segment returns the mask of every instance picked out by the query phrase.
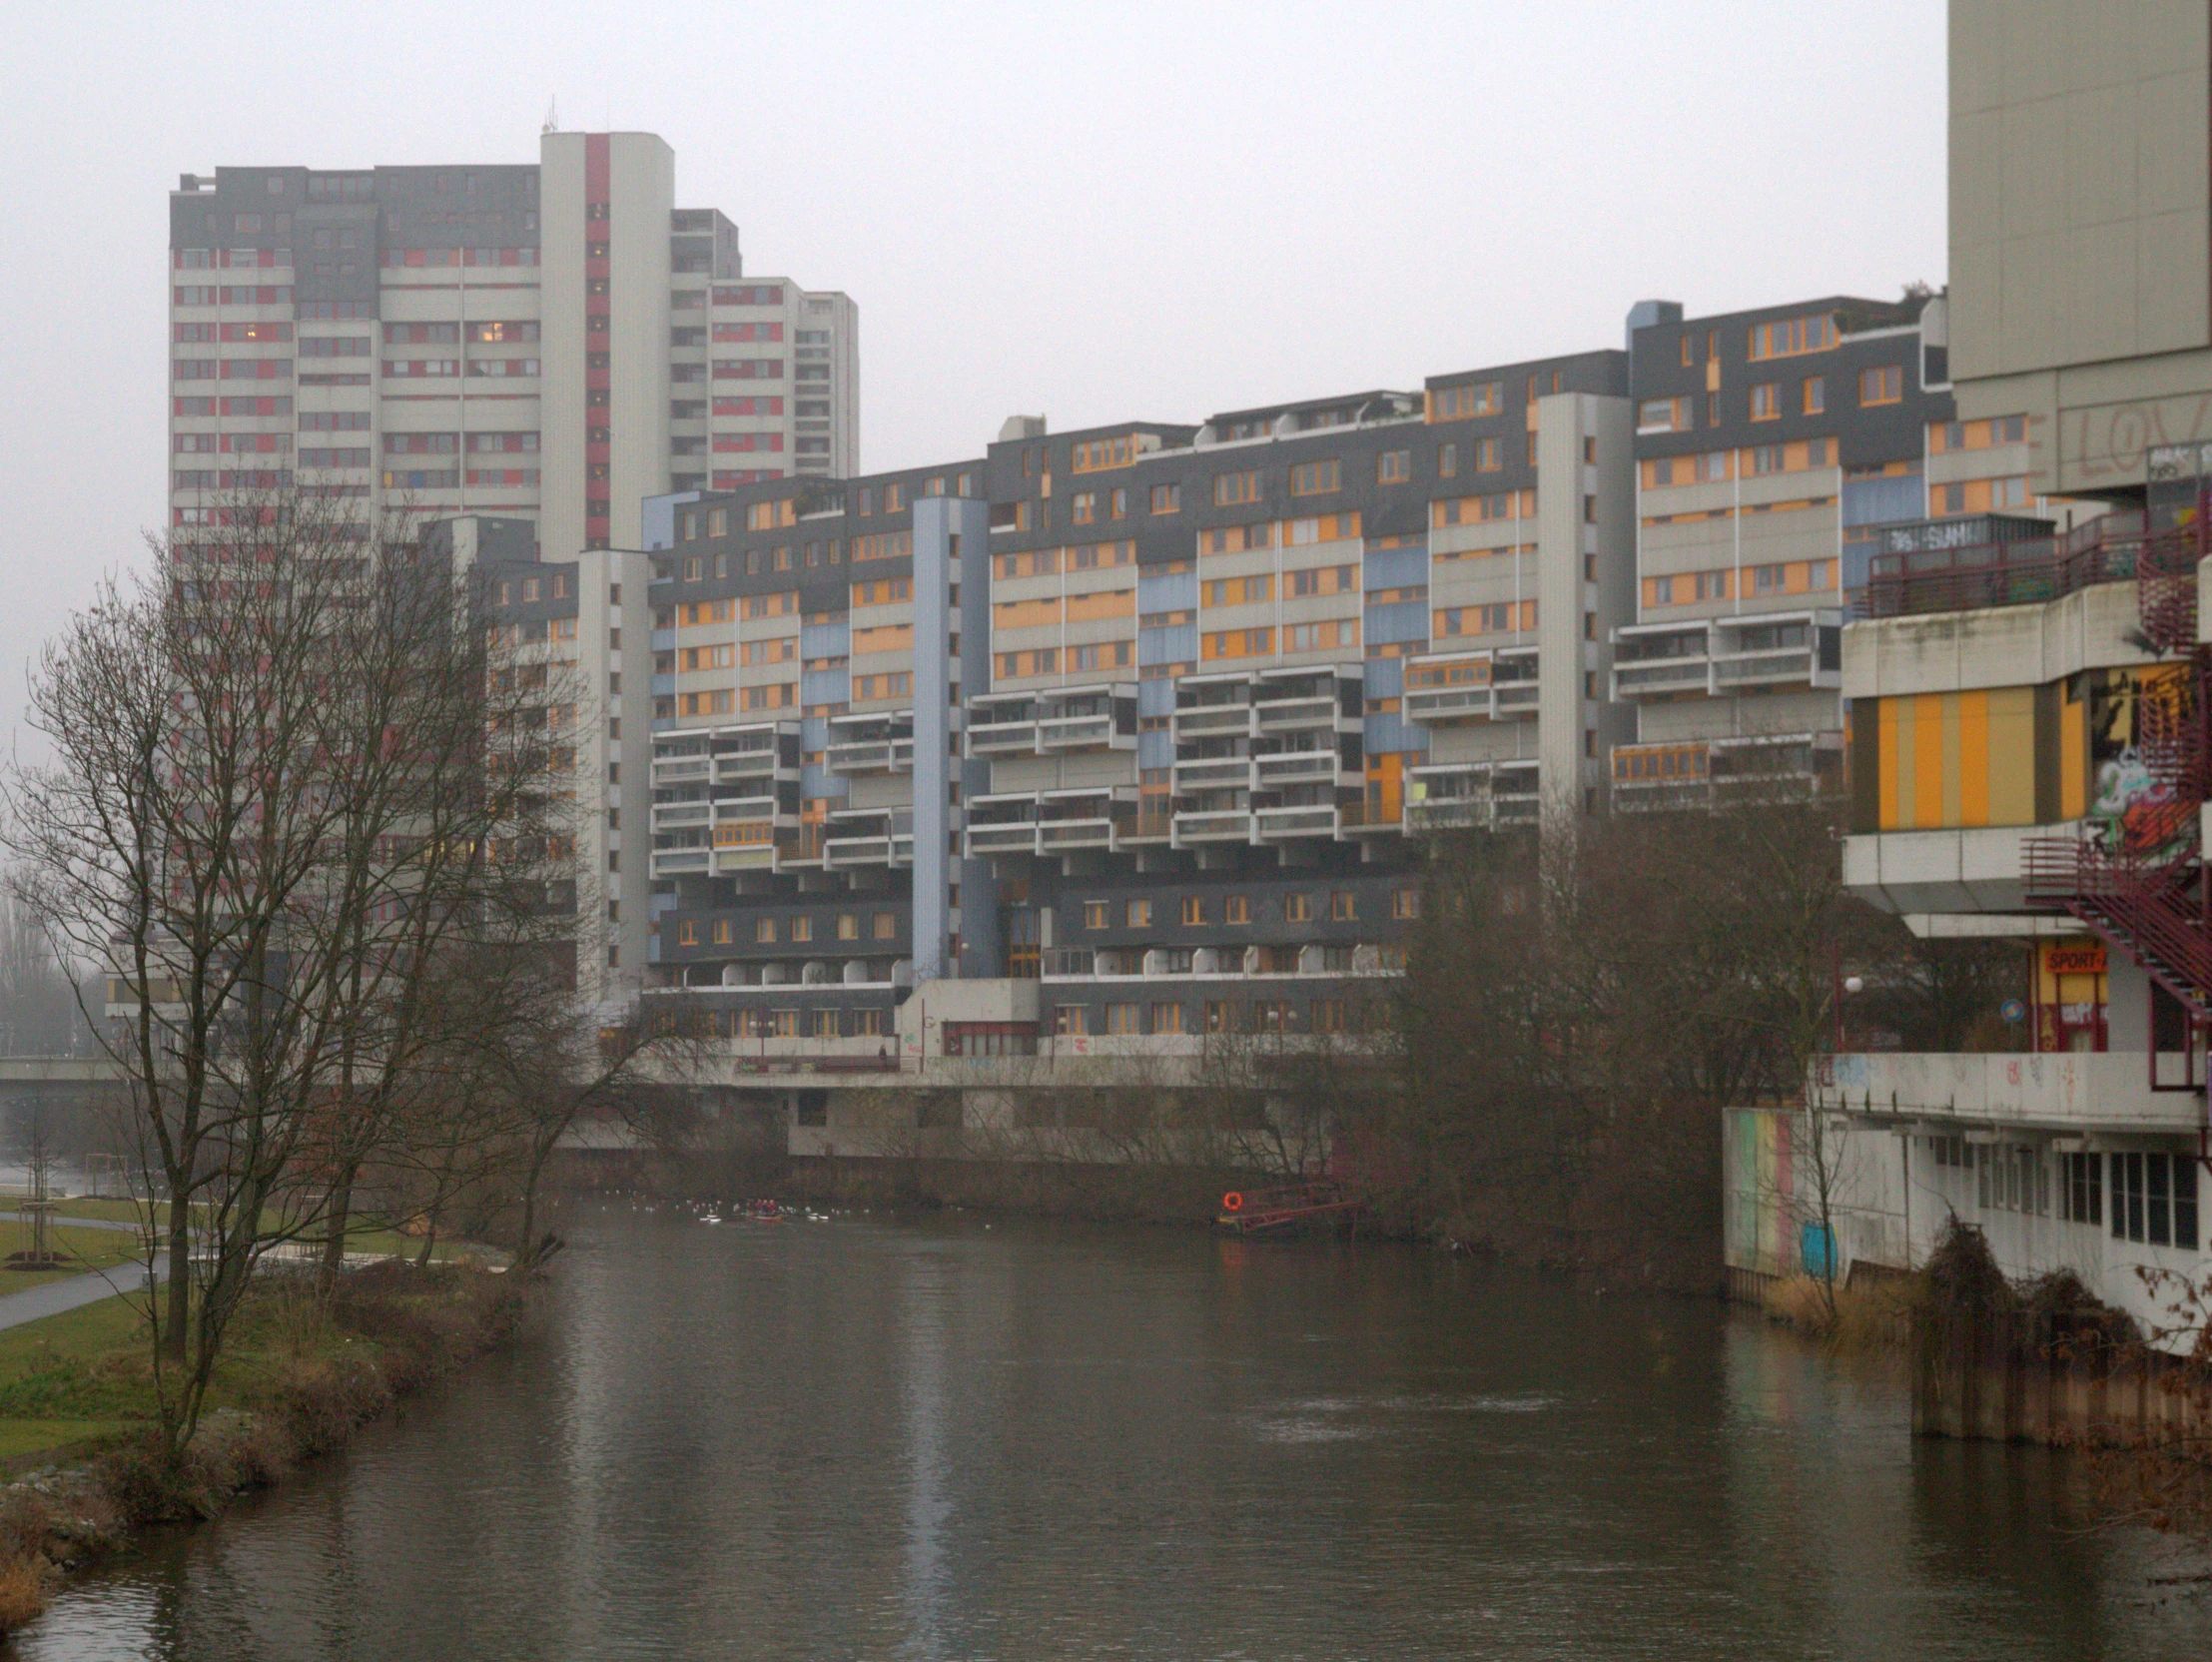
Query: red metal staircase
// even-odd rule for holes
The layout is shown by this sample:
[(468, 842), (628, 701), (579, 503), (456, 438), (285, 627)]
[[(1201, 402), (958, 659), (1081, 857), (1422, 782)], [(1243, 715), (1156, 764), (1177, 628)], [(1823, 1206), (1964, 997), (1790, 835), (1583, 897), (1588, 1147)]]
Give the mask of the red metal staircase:
[(2164, 697), (2147, 689), (2139, 693), (2135, 716), (2137, 754), (2159, 788), (2103, 836), (2029, 839), (2025, 847), (2025, 890), (2030, 906), (2065, 912), (2137, 962), (2184, 1007), (2196, 1025), (2212, 1027), (2212, 923), (2208, 923), (2199, 809), (2212, 793), (2212, 652), (2195, 645), (2195, 576), (2192, 564), (2184, 595), (2179, 578), (2167, 572), (2140, 572), (2144, 631), (2163, 648), (2178, 646), (2189, 653), (2187, 672)]

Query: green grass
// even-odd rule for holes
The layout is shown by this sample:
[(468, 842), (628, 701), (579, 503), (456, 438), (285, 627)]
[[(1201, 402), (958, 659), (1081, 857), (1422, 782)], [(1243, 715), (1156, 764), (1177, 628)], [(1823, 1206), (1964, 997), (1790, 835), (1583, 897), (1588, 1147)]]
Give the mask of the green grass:
[[(71, 1218), (146, 1225), (150, 1218), (157, 1229), (167, 1229), (168, 1205), (118, 1200), (75, 1199), (60, 1202), (57, 1217), (64, 1222)], [(347, 1248), (349, 1252), (403, 1256), (410, 1260), (419, 1255), (421, 1241), (393, 1230), (357, 1226), (349, 1231)], [(480, 1244), (440, 1236), (432, 1250), (433, 1261), (453, 1261), (467, 1256), (502, 1262), (505, 1253)], [(0, 1255), (16, 1248), (6, 1244), (9, 1229), (24, 1232), (24, 1245), (28, 1243), (28, 1226), (0, 1222)], [(0, 1193), (0, 1213), (10, 1212), (21, 1204), (21, 1197)], [(265, 1220), (265, 1228), (276, 1232), (282, 1225), (274, 1214)], [(10, 1275), (0, 1287), (0, 1293), (16, 1288), (16, 1277)], [(124, 1261), (137, 1254), (135, 1247), (108, 1261)], [(22, 1284), (36, 1284), (35, 1275), (22, 1275)]]
[[(0, 1269), (0, 1296), (93, 1271), (112, 1271), (144, 1258), (137, 1237), (109, 1230), (71, 1229), (60, 1223), (49, 1230), (48, 1248), (66, 1260), (60, 1268), (45, 1270)], [(0, 1255), (19, 1250), (29, 1250), (34, 1240), (30, 1225), (0, 1223)]]

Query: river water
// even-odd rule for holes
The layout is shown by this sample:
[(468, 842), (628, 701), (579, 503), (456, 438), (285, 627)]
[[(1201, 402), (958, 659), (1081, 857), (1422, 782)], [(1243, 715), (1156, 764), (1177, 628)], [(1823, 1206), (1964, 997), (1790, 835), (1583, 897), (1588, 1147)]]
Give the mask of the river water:
[(605, 1206), (578, 1215), (545, 1330), (266, 1497), (77, 1583), (13, 1647), (20, 1658), (392, 1662), (576, 1658), (2201, 1658), (2212, 1620), (2202, 1563), (2145, 1534), (2085, 1530), (2065, 1457), (2024, 1449), (1912, 1441), (1896, 1383), (1837, 1364), (1786, 1333), (1704, 1302), (1607, 1298), (1405, 1247), (1233, 1242), (1191, 1233), (993, 1223), (966, 1216), (708, 1227), (680, 1212)]

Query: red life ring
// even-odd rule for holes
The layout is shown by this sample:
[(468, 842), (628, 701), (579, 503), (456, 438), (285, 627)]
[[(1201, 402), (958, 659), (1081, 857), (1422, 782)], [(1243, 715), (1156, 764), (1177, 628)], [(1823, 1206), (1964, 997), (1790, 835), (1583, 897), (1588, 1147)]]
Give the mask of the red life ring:
[(1235, 1213), (1242, 1210), (1244, 1203), (1244, 1197), (1239, 1192), (1228, 1192), (1223, 1196), (1221, 1204), (1224, 1212)]

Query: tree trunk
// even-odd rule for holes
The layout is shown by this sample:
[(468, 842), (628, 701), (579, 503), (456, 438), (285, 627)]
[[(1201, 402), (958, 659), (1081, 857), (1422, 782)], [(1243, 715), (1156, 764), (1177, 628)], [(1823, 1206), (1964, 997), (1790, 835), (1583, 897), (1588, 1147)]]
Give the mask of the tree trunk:
[(173, 1188), (169, 1226), (167, 1313), (161, 1336), (163, 1351), (172, 1362), (182, 1365), (187, 1355), (188, 1329), (191, 1308), (190, 1202)]
[(352, 1193), (356, 1172), (350, 1165), (334, 1186), (328, 1212), (328, 1232), (318, 1272), (318, 1291), (326, 1299), (335, 1292), (338, 1278), (344, 1267), (346, 1241), (350, 1223)]

